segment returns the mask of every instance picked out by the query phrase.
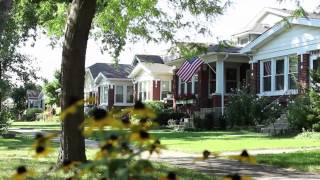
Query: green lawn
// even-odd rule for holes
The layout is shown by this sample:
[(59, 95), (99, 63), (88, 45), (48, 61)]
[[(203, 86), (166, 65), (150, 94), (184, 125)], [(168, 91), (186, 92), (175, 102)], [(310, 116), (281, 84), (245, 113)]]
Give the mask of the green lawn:
[[(10, 179), (11, 175), (15, 172), (17, 166), (24, 165), (37, 171), (38, 172), (45, 172), (56, 162), (57, 156), (57, 152), (53, 153), (50, 157), (43, 159), (36, 159), (32, 158), (32, 153), (31, 146), (33, 142), (33, 137), (23, 136), (25, 137), (19, 137), (12, 139), (5, 139), (0, 136), (0, 179)], [(213, 180), (218, 178), (199, 173), (191, 170), (189, 170), (175, 167), (164, 164), (154, 164), (156, 171), (156, 175), (160, 176), (164, 176), (168, 171), (172, 171), (176, 172), (180, 179), (184, 179), (189, 180), (196, 179)], [(37, 179), (48, 179), (52, 180), (59, 179), (65, 179), (68, 177), (61, 172), (57, 174), (52, 173), (46, 174), (37, 173)], [(90, 149), (87, 152), (89, 158), (94, 156), (93, 155), (96, 150)], [(57, 150), (57, 144), (54, 145), (56, 152)]]
[(11, 128), (18, 128), (31, 129), (48, 130), (61, 130), (60, 122), (58, 121), (34, 121), (30, 122), (13, 122), (10, 127)]
[(256, 156), (258, 163), (262, 164), (266, 164), (273, 165), (281, 167), (297, 169), (297, 170), (304, 171), (320, 173), (320, 151), (312, 151), (308, 152), (304, 152), (288, 153), (269, 155), (260, 155)]
[(312, 147), (316, 146), (320, 147), (320, 141), (315, 139), (299, 139), (292, 137), (270, 137), (262, 134), (245, 131), (235, 131), (231, 132), (227, 131), (205, 132), (173, 132), (160, 130), (158, 131), (152, 131), (153, 135), (160, 138), (163, 144), (164, 144), (170, 149), (172, 149), (190, 152), (201, 152), (205, 149), (212, 151), (236, 151), (246, 149), (262, 149), (285, 148)]

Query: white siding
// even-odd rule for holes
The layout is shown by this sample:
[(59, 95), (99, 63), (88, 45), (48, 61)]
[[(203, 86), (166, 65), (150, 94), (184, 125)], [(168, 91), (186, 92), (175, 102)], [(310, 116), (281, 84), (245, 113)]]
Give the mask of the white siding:
[(320, 48), (320, 32), (319, 28), (304, 26), (299, 25), (295, 25), (290, 28), (284, 31), (280, 34), (271, 40), (255, 51), (254, 56), (254, 60), (260, 60), (292, 54), (302, 54), (308, 51), (318, 49)]

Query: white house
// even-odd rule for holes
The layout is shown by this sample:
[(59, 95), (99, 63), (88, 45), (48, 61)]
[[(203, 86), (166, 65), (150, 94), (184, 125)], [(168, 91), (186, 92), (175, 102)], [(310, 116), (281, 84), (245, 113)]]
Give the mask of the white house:
[(172, 98), (172, 93), (171, 91), (173, 75), (173, 71), (174, 67), (164, 64), (163, 60), (160, 56), (154, 55), (136, 55), (133, 60), (132, 64), (134, 68), (128, 77), (133, 79), (135, 90), (135, 94), (136, 100), (147, 101), (152, 101), (167, 100)]
[(103, 63), (96, 63), (86, 69), (84, 95), (86, 99), (93, 99), (95, 100), (89, 104), (111, 109), (109, 108), (116, 107), (121, 107), (132, 106), (134, 103), (133, 95), (134, 96), (132, 79), (128, 78), (129, 73), (132, 71), (132, 66), (125, 64), (118, 64), (118, 65)]
[[(302, 86), (302, 88), (308, 88), (309, 84), (309, 72), (317, 67), (319, 63), (320, 51), (320, 14), (311, 13), (303, 18), (289, 18), (288, 22), (280, 22), (273, 26), (268, 30), (243, 48), (240, 52), (248, 55), (251, 59), (250, 63), (252, 72), (252, 79), (251, 83), (253, 87), (255, 87), (257, 94), (264, 96), (275, 96), (292, 95), (300, 93), (298, 84)], [(282, 10), (289, 13), (292, 11), (286, 10)]]

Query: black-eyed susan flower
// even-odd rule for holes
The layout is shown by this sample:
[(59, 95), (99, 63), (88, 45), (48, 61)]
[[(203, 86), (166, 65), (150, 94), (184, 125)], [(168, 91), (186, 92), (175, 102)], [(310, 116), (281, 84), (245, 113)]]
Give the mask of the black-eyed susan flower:
[(100, 151), (98, 151), (96, 155), (96, 159), (101, 159), (108, 156), (109, 157), (116, 157), (118, 153), (115, 151), (115, 147), (112, 143), (108, 142), (107, 143), (102, 145), (100, 149)]
[(105, 126), (110, 126), (114, 128), (123, 128), (123, 126), (122, 122), (114, 118), (114, 116), (112, 112), (109, 112), (109, 114), (106, 110), (99, 108), (95, 108), (92, 113), (92, 117), (89, 118), (85, 120), (84, 124), (80, 127), (84, 127), (84, 135), (88, 136), (89, 134), (90, 136), (94, 129), (102, 130)]
[(208, 159), (210, 157), (218, 158), (216, 157), (218, 157), (220, 153), (216, 152), (211, 152), (207, 150), (204, 150), (202, 154), (202, 157), (199, 157), (194, 160), (196, 161), (200, 161)]
[(160, 178), (160, 180), (178, 180), (179, 179), (175, 173), (173, 172), (168, 172), (168, 174), (167, 175)]
[(154, 153), (152, 152), (157, 152), (155, 153), (160, 154), (160, 150), (165, 148), (164, 147), (163, 144), (162, 146), (160, 140), (158, 139), (154, 141), (150, 146), (149, 151), (150, 155)]
[(66, 159), (64, 160), (63, 161), (61, 167), (62, 169), (65, 173), (70, 171), (71, 170), (77, 165), (79, 164), (79, 162), (73, 161), (71, 161)]
[(254, 179), (248, 176), (241, 176), (238, 174), (231, 174), (233, 175), (228, 175), (224, 177), (224, 180), (252, 180)]
[(53, 151), (51, 147), (39, 145), (35, 147), (35, 153), (34, 157), (38, 158), (42, 157), (46, 157)]
[(138, 130), (140, 131), (134, 132), (132, 133), (130, 137), (130, 138), (132, 141), (136, 141), (142, 143), (149, 142), (151, 140), (151, 136), (147, 131), (143, 130)]
[(12, 179), (15, 180), (24, 180), (35, 175), (34, 171), (30, 170), (29, 170), (24, 166), (20, 166), (16, 169), (16, 173), (14, 175), (13, 173)]
[(140, 117), (141, 118), (147, 118), (154, 119), (156, 116), (155, 112), (150, 108), (146, 107), (141, 101), (136, 101), (136, 102), (133, 108), (129, 108), (123, 111), (130, 114), (131, 115), (135, 115)]
[(243, 150), (241, 154), (236, 156), (229, 156), (229, 159), (232, 159), (237, 160), (242, 162), (246, 162), (252, 164), (256, 164), (256, 158), (249, 155), (250, 154), (246, 151), (248, 150)]
[(50, 142), (53, 138), (57, 136), (57, 134), (51, 133), (46, 134), (38, 133), (35, 136), (35, 144), (34, 142), (33, 146), (48, 146)]

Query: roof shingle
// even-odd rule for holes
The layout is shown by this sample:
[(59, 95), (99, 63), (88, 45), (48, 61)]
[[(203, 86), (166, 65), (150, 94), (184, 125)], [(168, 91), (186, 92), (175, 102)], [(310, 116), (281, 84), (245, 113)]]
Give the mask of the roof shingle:
[(133, 68), (131, 65), (125, 64), (119, 64), (116, 66), (115, 64), (107, 63), (97, 63), (93, 65), (88, 67), (94, 79), (97, 77), (100, 72), (107, 78), (127, 78), (128, 74), (129, 75)]

